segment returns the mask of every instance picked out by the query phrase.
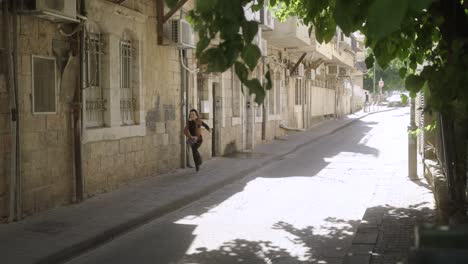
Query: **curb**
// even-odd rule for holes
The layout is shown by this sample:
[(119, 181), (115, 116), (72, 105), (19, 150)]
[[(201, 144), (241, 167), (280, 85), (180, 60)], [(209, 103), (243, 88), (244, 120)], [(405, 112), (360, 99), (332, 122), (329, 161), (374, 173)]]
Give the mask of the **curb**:
[(42, 264), (63, 263), (77, 257), (129, 232), (138, 228), (147, 223), (165, 215), (176, 211), (193, 202), (214, 192), (223, 187), (246, 177), (257, 170), (283, 158), (288, 155), (299, 150), (304, 147), (326, 136), (331, 135), (370, 115), (395, 110), (396, 108), (373, 112), (351, 120), (332, 130), (309, 140), (303, 144), (299, 144), (289, 151), (282, 154), (272, 156), (257, 164), (241, 171), (218, 182), (212, 184), (200, 190), (160, 207), (150, 211), (127, 222), (111, 228), (93, 237), (77, 243), (40, 259), (35, 263)]

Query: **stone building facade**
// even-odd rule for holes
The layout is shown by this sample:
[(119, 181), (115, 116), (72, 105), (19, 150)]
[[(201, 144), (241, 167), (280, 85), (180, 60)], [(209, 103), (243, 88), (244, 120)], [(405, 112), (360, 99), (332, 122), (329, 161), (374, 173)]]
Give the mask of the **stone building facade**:
[[(299, 45), (308, 55), (299, 64), (299, 72), (291, 71), (302, 53), (284, 43), (278, 36), (285, 33), (281, 27), (269, 28), (262, 26), (257, 40), (263, 51), (263, 56), (254, 74), (261, 79), (268, 65), (272, 70), (273, 88), (268, 91), (263, 105), (257, 105), (231, 69), (223, 73), (209, 74), (198, 72), (193, 49), (180, 49), (172, 45), (158, 45), (156, 26), (156, 0), (129, 0), (120, 5), (109, 0), (86, 1), (86, 11), (78, 9), (74, 23), (63, 23), (35, 16), (17, 14), (18, 32), (10, 31), (11, 38), (17, 37), (16, 75), (18, 80), (20, 168), (17, 178), (21, 185), (15, 192), (19, 218), (116, 189), (135, 180), (159, 175), (186, 166), (190, 159), (182, 132), (187, 118), (187, 111), (193, 108), (198, 109), (203, 120), (214, 130), (210, 133), (203, 129), (204, 142), (200, 150), (204, 159), (240, 151), (253, 151), (256, 145), (286, 135), (289, 129), (306, 129), (327, 117), (343, 115), (357, 110), (357, 91), (353, 91), (338, 74), (330, 75), (328, 65), (338, 65), (352, 73), (355, 60), (354, 51), (341, 48), (338, 42), (319, 45), (299, 28), (296, 34), (306, 42)], [(9, 100), (10, 94), (6, 84), (7, 75), (4, 62), (0, 67), (0, 220), (5, 222), (11, 213), (10, 199), (13, 188), (9, 185), (12, 147)], [(3, 62), (7, 53), (3, 41), (0, 45)], [(193, 7), (193, 1), (189, 1), (182, 10), (187, 11)], [(353, 95), (356, 107), (351, 110), (350, 99)], [(178, 11), (174, 18), (181, 16)]]

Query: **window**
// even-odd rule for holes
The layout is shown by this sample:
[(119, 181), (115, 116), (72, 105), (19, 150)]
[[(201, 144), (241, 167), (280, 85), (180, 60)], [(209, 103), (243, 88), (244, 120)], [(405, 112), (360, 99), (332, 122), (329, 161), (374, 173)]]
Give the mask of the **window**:
[(233, 72), (233, 76), (232, 95), (232, 116), (235, 117), (240, 117), (240, 100), (242, 85), (240, 80), (234, 72), (234, 70), (232, 70)]
[(132, 40), (125, 39), (120, 41), (120, 62), (121, 66), (120, 97), (120, 101), (121, 119), (123, 125), (131, 125), (135, 123), (134, 118), (134, 112), (136, 103), (133, 97), (132, 80), (133, 57), (133, 53)]
[(48, 57), (32, 56), (32, 80), (33, 102), (33, 113), (40, 114), (55, 114), (57, 111), (57, 103), (56, 90), (57, 92), (56, 83), (56, 62), (54, 57)]
[(301, 105), (302, 103), (302, 79), (296, 78), (295, 87), (295, 105)]
[[(262, 67), (261, 65), (257, 67), (257, 77), (260, 82), (263, 83), (263, 72)], [(257, 105), (259, 104), (255, 103), (256, 115), (257, 117), (261, 117), (262, 115), (262, 105)]]
[(86, 62), (85, 65), (86, 69), (85, 76), (86, 86), (84, 94), (85, 94), (86, 127), (102, 127), (104, 123), (105, 100), (103, 98), (102, 75), (102, 61), (103, 47), (101, 35), (98, 33), (92, 33), (88, 32), (86, 37), (85, 50), (86, 54), (85, 58)]
[(275, 95), (276, 89), (275, 89), (276, 84), (275, 82), (275, 86), (271, 88), (268, 92), (268, 96), (269, 110), (269, 114), (271, 115), (275, 114)]
[(281, 104), (281, 100), (280, 102), (281, 96), (281, 76), (280, 72), (277, 72), (275, 75), (275, 87), (276, 99), (275, 112), (276, 114), (280, 114)]

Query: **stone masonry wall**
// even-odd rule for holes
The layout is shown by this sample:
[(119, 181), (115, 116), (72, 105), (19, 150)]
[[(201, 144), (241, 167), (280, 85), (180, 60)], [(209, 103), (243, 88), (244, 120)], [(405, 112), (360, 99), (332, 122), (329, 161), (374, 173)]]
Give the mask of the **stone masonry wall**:
[[(10, 168), (10, 136), (9, 99), (6, 84), (6, 70), (3, 64), (0, 67), (0, 223), (4, 221), (8, 214), (8, 183)], [(6, 57), (4, 53), (0, 49), (0, 61), (2, 62)], [(2, 24), (3, 20), (1, 13), (0, 15), (0, 28), (4, 28)], [(0, 39), (3, 39), (3, 29), (0, 33)], [(3, 48), (3, 41), (0, 45), (0, 48)]]
[[(128, 1), (123, 5), (130, 9), (113, 4), (106, 1), (89, 1), (88, 12), (89, 19), (97, 24), (103, 34), (108, 34), (118, 36), (120, 27), (114, 25), (125, 22), (125, 27), (137, 33), (138, 40), (141, 44), (139, 54), (140, 59), (141, 91), (143, 100), (140, 104), (144, 113), (144, 119), (139, 122), (145, 125), (145, 136), (133, 136), (86, 143), (84, 152), (85, 162), (84, 167), (86, 183), (86, 194), (90, 196), (115, 189), (133, 180), (157, 175), (181, 167), (181, 138), (182, 134), (181, 115), (181, 70), (179, 52), (176, 48), (169, 46), (161, 46), (157, 44), (155, 12), (154, 1)], [(132, 21), (131, 17), (136, 11), (138, 16), (145, 17), (144, 22), (138, 21)], [(112, 72), (107, 78), (120, 79), (120, 71)], [(122, 12), (128, 12), (127, 18), (120, 16)]]
[[(52, 44), (53, 40), (65, 43), (70, 43), (58, 34), (56, 25), (46, 20), (30, 16), (19, 16), (19, 23), (19, 97), (21, 160), (21, 168), (23, 207), (24, 214), (27, 215), (70, 202), (73, 194), (73, 182), (71, 136), (69, 114), (69, 107), (64, 101), (62, 94), (60, 92), (57, 108), (57, 114), (32, 114), (32, 55), (51, 57), (55, 56), (52, 50)], [(57, 76), (61, 71), (57, 69)]]

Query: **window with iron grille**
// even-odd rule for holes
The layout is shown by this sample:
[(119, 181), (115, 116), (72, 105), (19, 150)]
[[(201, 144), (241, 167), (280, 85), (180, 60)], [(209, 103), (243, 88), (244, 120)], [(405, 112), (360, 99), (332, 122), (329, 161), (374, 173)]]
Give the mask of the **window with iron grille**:
[(101, 34), (87, 32), (85, 47), (86, 54), (85, 58), (86, 62), (85, 64), (86, 68), (85, 76), (86, 88), (84, 92), (85, 99), (86, 127), (100, 127), (104, 126), (104, 115), (106, 102), (103, 97), (103, 90), (101, 77), (102, 73), (102, 64), (103, 46)]
[[(268, 89), (268, 93), (269, 113), (271, 115), (275, 114), (275, 99), (276, 87), (271, 87), (273, 88), (269, 90)], [(274, 85), (276, 86), (276, 84)]]
[[(258, 81), (259, 79), (262, 84), (263, 77), (263, 73), (262, 66), (258, 66), (260, 67), (257, 67), (257, 75)], [(262, 105), (258, 105), (256, 102), (255, 106), (256, 110), (256, 115), (257, 117), (261, 117), (262, 115), (262, 107), (263, 109)]]
[(57, 92), (56, 71), (56, 61), (54, 57), (50, 57), (32, 56), (32, 74), (33, 108), (33, 113), (38, 114), (55, 114), (57, 111), (57, 97), (56, 90)]
[(301, 105), (302, 101), (302, 79), (297, 78), (295, 84), (295, 105)]
[(133, 96), (133, 91), (132, 74), (134, 55), (132, 44), (131, 40), (121, 40), (120, 45), (121, 78), (120, 93), (120, 101), (121, 119), (123, 125), (131, 125), (135, 123), (135, 119), (134, 115), (136, 102)]
[(235, 117), (240, 117), (240, 101), (242, 85), (240, 80), (235, 73), (233, 73), (233, 77), (232, 96), (232, 116)]
[(281, 104), (281, 75), (278, 71), (275, 75), (275, 87), (276, 99), (275, 112), (276, 114), (280, 114)]

